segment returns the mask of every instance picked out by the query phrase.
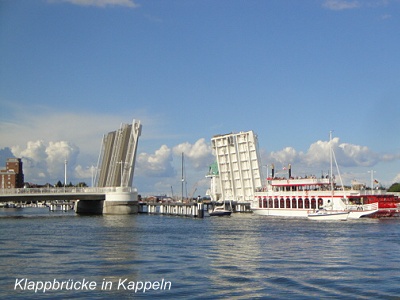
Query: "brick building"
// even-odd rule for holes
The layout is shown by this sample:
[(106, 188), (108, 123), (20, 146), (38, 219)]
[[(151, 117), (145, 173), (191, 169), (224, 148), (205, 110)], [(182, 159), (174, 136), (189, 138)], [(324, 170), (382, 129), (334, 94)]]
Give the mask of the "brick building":
[(6, 167), (0, 169), (0, 188), (6, 189), (13, 188), (23, 188), (24, 186), (24, 177), (22, 165), (23, 165), (21, 159), (19, 158), (8, 158), (6, 162)]

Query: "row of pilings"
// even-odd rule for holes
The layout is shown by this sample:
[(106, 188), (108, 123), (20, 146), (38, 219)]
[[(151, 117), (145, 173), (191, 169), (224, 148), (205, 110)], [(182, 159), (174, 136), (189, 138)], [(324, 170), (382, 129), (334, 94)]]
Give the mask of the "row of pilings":
[(189, 217), (204, 218), (204, 204), (195, 202), (187, 203), (175, 202), (177, 203), (139, 203), (139, 213), (155, 214), (166, 215), (171, 215)]
[[(185, 203), (179, 202), (169, 202), (165, 203), (159, 202), (144, 202), (139, 204), (139, 213), (180, 216), (187, 217), (203, 218), (206, 212), (212, 210), (216, 204), (215, 202), (206, 203), (196, 202)], [(229, 205), (231, 205), (233, 212), (247, 213), (251, 212), (250, 203), (233, 203)], [(225, 205), (228, 206), (230, 202), (226, 202)]]

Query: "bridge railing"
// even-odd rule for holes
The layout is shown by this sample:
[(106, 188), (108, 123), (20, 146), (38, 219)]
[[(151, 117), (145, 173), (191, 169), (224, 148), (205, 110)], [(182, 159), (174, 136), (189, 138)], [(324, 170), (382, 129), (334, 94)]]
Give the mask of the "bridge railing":
[(35, 194), (60, 194), (64, 193), (75, 194), (73, 193), (80, 194), (102, 194), (116, 192), (132, 192), (136, 191), (136, 188), (130, 187), (43, 187), (39, 188), (16, 188), (8, 189), (0, 188), (0, 195), (12, 195)]

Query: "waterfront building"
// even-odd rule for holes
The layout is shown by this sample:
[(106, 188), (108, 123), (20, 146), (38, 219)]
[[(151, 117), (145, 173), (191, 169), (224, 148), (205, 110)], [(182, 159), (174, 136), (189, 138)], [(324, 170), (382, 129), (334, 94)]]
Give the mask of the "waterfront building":
[(21, 159), (19, 158), (8, 158), (6, 162), (6, 164), (5, 168), (1, 168), (0, 171), (0, 188), (5, 189), (18, 188), (22, 188), (24, 187), (24, 183), (23, 164)]

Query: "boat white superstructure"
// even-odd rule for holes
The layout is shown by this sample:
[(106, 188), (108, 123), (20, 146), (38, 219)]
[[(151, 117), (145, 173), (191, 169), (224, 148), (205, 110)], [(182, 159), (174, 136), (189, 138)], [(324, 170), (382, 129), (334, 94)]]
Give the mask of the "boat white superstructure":
[(356, 219), (370, 215), (378, 211), (378, 203), (368, 204), (363, 204), (363, 195), (359, 192), (351, 191), (347, 191), (337, 187), (333, 177), (325, 176), (318, 178), (316, 176), (298, 177), (291, 176), (291, 167), (289, 164), (287, 176), (279, 177), (274, 177), (274, 168), (272, 164), (272, 177), (268, 177), (266, 186), (262, 189), (256, 190), (254, 200), (252, 204), (252, 209), (255, 214), (271, 216), (296, 217), (304, 217), (304, 218), (322, 208), (338, 212), (349, 212), (348, 219)]

